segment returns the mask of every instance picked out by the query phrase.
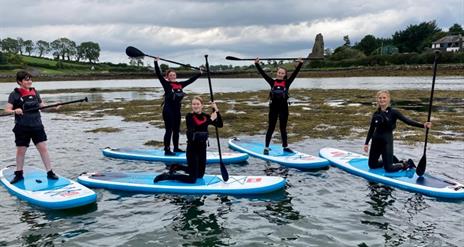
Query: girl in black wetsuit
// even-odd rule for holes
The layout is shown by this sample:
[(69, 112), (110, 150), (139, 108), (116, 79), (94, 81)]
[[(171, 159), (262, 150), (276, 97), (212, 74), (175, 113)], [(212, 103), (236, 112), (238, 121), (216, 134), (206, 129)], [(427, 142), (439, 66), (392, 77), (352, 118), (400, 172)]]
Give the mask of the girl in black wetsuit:
[[(171, 165), (169, 173), (163, 173), (154, 178), (154, 183), (163, 180), (176, 180), (188, 183), (195, 183), (197, 178), (201, 178), (205, 175), (206, 154), (208, 135), (208, 126), (213, 125), (217, 127), (222, 127), (223, 125), (222, 119), (219, 110), (214, 102), (210, 103), (213, 109), (213, 113), (210, 115), (203, 112), (203, 100), (201, 97), (195, 96), (191, 102), (193, 112), (186, 114), (187, 136), (187, 154), (186, 152), (188, 166), (187, 167), (179, 165)], [(176, 174), (175, 170), (181, 170), (187, 173), (189, 175)]]
[(303, 65), (303, 60), (297, 60), (298, 64), (294, 71), (288, 79), (287, 76), (287, 70), (279, 66), (276, 73), (276, 79), (273, 79), (266, 74), (259, 64), (259, 57), (255, 61), (255, 65), (258, 71), (270, 86), (271, 88), (268, 121), (268, 127), (266, 135), (264, 154), (269, 154), (269, 145), (276, 126), (277, 120), (279, 117), (279, 124), (282, 141), (283, 152), (293, 152), (288, 146), (286, 128), (289, 114), (288, 109), (288, 94), (289, 88)]
[[(170, 69), (166, 71), (166, 77), (163, 77), (160, 69), (158, 64), (159, 58), (155, 58), (155, 71), (158, 78), (162, 85), (165, 92), (164, 96), (163, 111), (163, 118), (165, 126), (164, 147), (165, 155), (175, 155), (174, 151), (175, 152), (185, 152), (179, 148), (179, 137), (181, 117), (181, 102), (185, 94), (182, 89), (192, 83), (201, 76), (202, 72), (200, 69), (200, 73), (185, 81), (177, 82), (176, 77), (176, 73), (174, 70)], [(170, 148), (170, 144), (171, 136), (173, 141), (174, 148), (172, 153)]]
[[(372, 169), (384, 167), (387, 172), (394, 172), (405, 169), (416, 167), (410, 158), (407, 162), (399, 161), (393, 154), (393, 131), (396, 127), (396, 121), (398, 119), (409, 125), (421, 128), (431, 128), (431, 122), (426, 122), (422, 124), (407, 118), (398, 111), (390, 107), (390, 93), (387, 91), (379, 91), (376, 96), (377, 102), (377, 110), (373, 115), (363, 151), (368, 152), (369, 148), (368, 143), (372, 139), (371, 148), (369, 154), (369, 159), (368, 163), (370, 168)], [(378, 161), (380, 156), (382, 156), (382, 160)]]

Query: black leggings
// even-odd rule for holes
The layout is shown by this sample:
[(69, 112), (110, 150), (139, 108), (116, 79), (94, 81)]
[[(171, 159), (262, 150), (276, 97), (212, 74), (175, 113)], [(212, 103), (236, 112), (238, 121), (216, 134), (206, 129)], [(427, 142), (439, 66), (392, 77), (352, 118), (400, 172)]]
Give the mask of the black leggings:
[(288, 108), (288, 103), (286, 102), (281, 102), (279, 103), (271, 103), (269, 108), (268, 123), (268, 127), (266, 135), (265, 143), (266, 147), (269, 147), (270, 142), (277, 123), (277, 119), (279, 119), (279, 125), (283, 147), (287, 147), (288, 145), (287, 137), (287, 133), (286, 129), (288, 120), (289, 113)]
[[(369, 159), (368, 164), (370, 169), (383, 168), (388, 172), (395, 172), (403, 169), (403, 164), (393, 164), (401, 162), (393, 154), (393, 134), (385, 134), (381, 136), (372, 138), (372, 141), (369, 154)], [(380, 156), (382, 156), (382, 160), (378, 161)]]
[(189, 142), (187, 146), (187, 152), (186, 152), (188, 167), (179, 166), (181, 167), (178, 167), (189, 175), (177, 174), (173, 174), (168, 176), (167, 180), (176, 180), (187, 183), (195, 183), (198, 178), (203, 178), (205, 173), (206, 161), (206, 149), (207, 145), (206, 142), (194, 142), (196, 143)]
[(181, 118), (181, 114), (180, 109), (166, 108), (163, 111), (163, 118), (165, 126), (164, 145), (164, 149), (166, 150), (170, 150), (170, 143), (171, 135), (173, 141), (174, 149), (178, 149), (179, 147), (179, 137)]

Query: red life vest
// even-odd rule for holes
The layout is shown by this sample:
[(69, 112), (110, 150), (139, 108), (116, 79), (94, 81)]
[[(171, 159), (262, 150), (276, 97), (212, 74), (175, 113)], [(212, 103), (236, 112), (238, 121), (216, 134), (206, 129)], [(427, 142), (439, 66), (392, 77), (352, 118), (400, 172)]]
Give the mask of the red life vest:
[(172, 89), (171, 95), (172, 99), (172, 101), (180, 103), (183, 98), (185, 95), (185, 94), (182, 89), (182, 84), (181, 84), (177, 82), (170, 82), (170, 85)]
[(170, 82), (170, 84), (173, 90), (180, 90), (178, 89), (182, 90), (182, 84), (181, 84), (177, 82)]
[(192, 117), (195, 124), (195, 125), (199, 126), (203, 124), (207, 121), (207, 117), (205, 116), (203, 116), (203, 119), (199, 119), (198, 116), (198, 115), (194, 114), (193, 117)]
[(38, 108), (40, 105), (39, 99), (36, 92), (35, 88), (23, 89), (25, 88), (15, 88), (15, 92), (17, 92), (20, 96), (20, 101), (18, 106), (24, 110), (30, 110), (28, 109)]
[(275, 80), (272, 88), (270, 94), (270, 99), (273, 100), (283, 100), (288, 98), (286, 86), (286, 82), (285, 80), (279, 81)]
[(20, 95), (21, 97), (30, 96), (36, 96), (36, 92), (35, 88), (31, 88), (27, 89), (23, 88), (16, 88), (16, 90)]

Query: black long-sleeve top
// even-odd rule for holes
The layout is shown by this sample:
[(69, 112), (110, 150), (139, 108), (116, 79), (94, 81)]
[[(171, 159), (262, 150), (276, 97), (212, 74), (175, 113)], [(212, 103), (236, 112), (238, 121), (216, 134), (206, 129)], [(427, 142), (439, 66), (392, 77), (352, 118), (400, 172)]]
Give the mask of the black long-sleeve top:
[[(407, 124), (411, 126), (419, 127), (420, 128), (424, 128), (423, 124), (410, 119), (406, 117), (401, 113), (397, 110), (390, 107), (388, 107), (385, 112), (381, 112), (381, 110), (377, 110), (373, 115), (367, 137), (365, 143), (366, 146), (371, 139), (386, 134), (391, 134), (396, 127), (396, 123), (398, 119)], [(380, 121), (382, 123), (379, 123), (379, 118), (384, 119)]]
[[(165, 92), (165, 96), (164, 94), (165, 100), (164, 105), (167, 106), (176, 105), (180, 106), (180, 102), (177, 102), (173, 100), (172, 94), (174, 93), (171, 84), (172, 82), (166, 80), (163, 76), (157, 61), (156, 60), (154, 64), (155, 66), (155, 72)], [(200, 73), (184, 81), (179, 82), (175, 82), (179, 84), (184, 88), (188, 86), (188, 85), (192, 83), (196, 80), (201, 76), (201, 73)]]
[(186, 118), (187, 132), (187, 140), (191, 142), (193, 135), (194, 132), (208, 132), (208, 126), (211, 125), (215, 126), (220, 128), (223, 127), (223, 123), (222, 118), (219, 112), (217, 112), (217, 117), (215, 120), (211, 120), (211, 116), (208, 114), (203, 112), (199, 114), (195, 113), (188, 113), (185, 118)]
[(289, 78), (285, 80), (286, 79), (281, 80), (273, 79), (269, 76), (266, 73), (259, 64), (260, 63), (255, 63), (255, 65), (258, 71), (261, 75), (266, 81), (270, 86), (272, 89), (276, 81), (279, 82), (285, 81), (285, 83), (287, 91), (288, 91), (290, 86), (293, 82), (300, 70), (303, 64), (303, 63), (300, 62), (292, 73), (290, 77)]

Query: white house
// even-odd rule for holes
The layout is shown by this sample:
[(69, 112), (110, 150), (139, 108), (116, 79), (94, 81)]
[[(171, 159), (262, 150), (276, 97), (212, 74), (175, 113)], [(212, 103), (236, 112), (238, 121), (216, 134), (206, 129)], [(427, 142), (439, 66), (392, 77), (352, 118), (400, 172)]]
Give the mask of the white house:
[(463, 51), (464, 49), (463, 43), (463, 39), (462, 35), (450, 35), (442, 38), (432, 43), (432, 49), (439, 49), (443, 51), (452, 52)]

